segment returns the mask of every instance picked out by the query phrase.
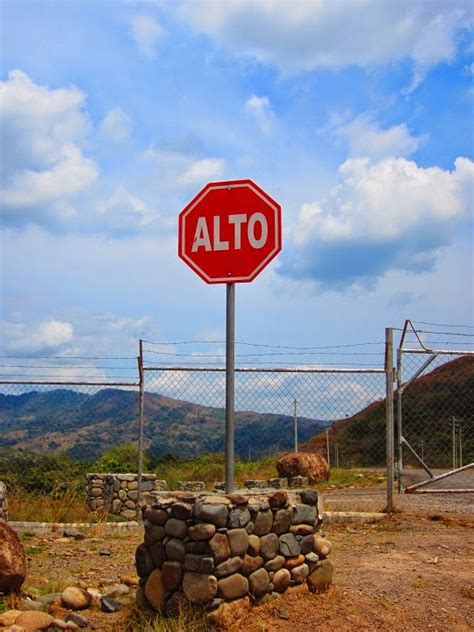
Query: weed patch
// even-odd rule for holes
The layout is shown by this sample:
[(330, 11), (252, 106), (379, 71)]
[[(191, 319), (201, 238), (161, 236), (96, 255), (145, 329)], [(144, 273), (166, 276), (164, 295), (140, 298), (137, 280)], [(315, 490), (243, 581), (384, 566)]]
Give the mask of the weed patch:
[(84, 494), (71, 490), (58, 497), (23, 491), (19, 491), (9, 494), (9, 511), (10, 519), (16, 521), (33, 522), (90, 522), (94, 520), (94, 515), (88, 511), (84, 503)]
[(179, 608), (178, 613), (172, 617), (168, 617), (160, 615), (151, 618), (135, 608), (125, 628), (125, 632), (210, 632), (216, 629), (207, 619), (203, 610), (194, 608), (190, 606), (184, 606)]

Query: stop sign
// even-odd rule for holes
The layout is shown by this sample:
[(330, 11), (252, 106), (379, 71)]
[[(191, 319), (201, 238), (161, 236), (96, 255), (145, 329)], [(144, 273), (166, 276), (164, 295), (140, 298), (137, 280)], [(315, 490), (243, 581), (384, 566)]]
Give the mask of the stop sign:
[(207, 184), (180, 213), (178, 224), (178, 255), (184, 261), (207, 283), (231, 283), (252, 281), (281, 250), (281, 206), (251, 180), (236, 180)]

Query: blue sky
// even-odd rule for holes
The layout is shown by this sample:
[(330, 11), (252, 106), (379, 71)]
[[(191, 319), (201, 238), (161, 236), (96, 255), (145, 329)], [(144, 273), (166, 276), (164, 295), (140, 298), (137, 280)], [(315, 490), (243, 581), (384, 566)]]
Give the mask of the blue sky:
[[(473, 84), (472, 3), (463, 0), (398, 2), (374, 0), (266, 1), (55, 1), (1, 0), (2, 224), (2, 345), (5, 355), (136, 355), (138, 337), (160, 341), (223, 340), (225, 328), (225, 287), (205, 285), (177, 256), (177, 215), (208, 181), (251, 178), (282, 204), (284, 251), (253, 283), (237, 286), (236, 336), (240, 340), (276, 345), (305, 346), (349, 344), (383, 340), (385, 326), (401, 326), (405, 318), (451, 324), (473, 324)], [(292, 357), (293, 362), (322, 365), (324, 357)]]

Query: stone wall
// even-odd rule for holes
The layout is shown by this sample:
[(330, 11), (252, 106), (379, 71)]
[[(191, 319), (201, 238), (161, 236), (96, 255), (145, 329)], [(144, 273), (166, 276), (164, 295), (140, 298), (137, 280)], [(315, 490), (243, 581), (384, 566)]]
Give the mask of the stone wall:
[(139, 606), (162, 612), (173, 612), (182, 601), (205, 605), (211, 616), (215, 616), (217, 621), (231, 602), (259, 604), (275, 599), (287, 590), (325, 590), (332, 580), (332, 564), (326, 559), (332, 546), (320, 533), (322, 507), (318, 507), (318, 493), (312, 489), (289, 491), (282, 489), (268, 492), (242, 490), (238, 493), (226, 494), (179, 492), (155, 493), (153, 503), (142, 508), (144, 523), (144, 542), (136, 549), (136, 564), (140, 582), (137, 598)]
[(0, 518), (8, 522), (8, 507), (6, 491), (6, 485), (0, 481)]
[[(137, 518), (138, 479), (138, 475), (129, 473), (121, 474), (99, 473), (87, 473), (86, 477), (87, 483), (87, 493), (86, 506), (92, 511), (102, 510), (106, 513), (117, 515), (129, 520)], [(166, 489), (166, 482), (157, 479), (155, 474), (142, 474), (142, 494), (145, 494)]]

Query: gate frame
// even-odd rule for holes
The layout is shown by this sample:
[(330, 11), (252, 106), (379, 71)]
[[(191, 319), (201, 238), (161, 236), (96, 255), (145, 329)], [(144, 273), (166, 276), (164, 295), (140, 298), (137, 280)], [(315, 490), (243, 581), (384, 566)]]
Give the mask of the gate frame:
[[(430, 489), (418, 489), (420, 488), (474, 467), (474, 462), (439, 475), (435, 476), (423, 459), (410, 444), (403, 434), (403, 414), (402, 407), (403, 393), (429, 366), (437, 357), (443, 355), (474, 356), (474, 351), (466, 350), (432, 349), (425, 346), (411, 320), (407, 319), (404, 324), (401, 337), (397, 351), (397, 364), (396, 377), (397, 387), (396, 391), (397, 403), (396, 413), (397, 421), (397, 469), (398, 493), (416, 493), (473, 493), (474, 489), (444, 489), (440, 490)], [(428, 479), (402, 489), (403, 459), (403, 446), (407, 447), (428, 475)], [(417, 371), (404, 384), (402, 380), (403, 354), (409, 354), (430, 355)], [(407, 333), (414, 333), (421, 349), (408, 348), (404, 346)]]

